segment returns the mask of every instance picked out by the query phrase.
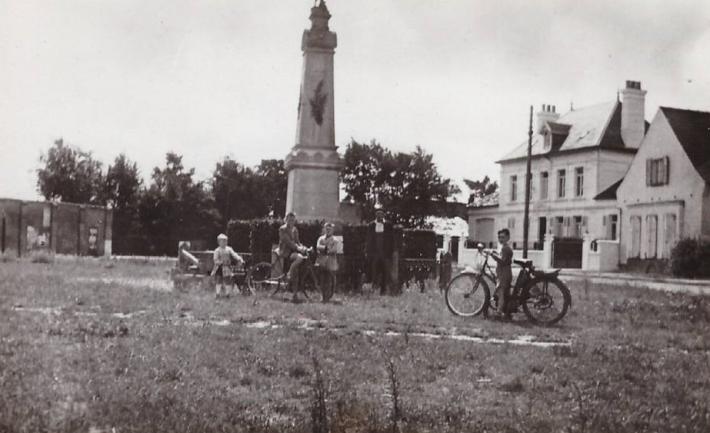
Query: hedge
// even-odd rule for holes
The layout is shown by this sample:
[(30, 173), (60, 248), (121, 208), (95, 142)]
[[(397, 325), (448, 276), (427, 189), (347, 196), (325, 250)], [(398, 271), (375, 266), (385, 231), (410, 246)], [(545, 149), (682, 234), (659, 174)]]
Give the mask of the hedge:
[(676, 276), (690, 278), (705, 278), (710, 277), (710, 242), (702, 241), (690, 238), (686, 238), (679, 241), (671, 251), (671, 272)]
[[(255, 262), (271, 260), (271, 253), (273, 246), (278, 244), (278, 229), (283, 224), (283, 220), (232, 220), (228, 226), (228, 235), (230, 239), (230, 245), (239, 252), (251, 252)], [(368, 225), (344, 225), (340, 232), (343, 237), (343, 256), (340, 260), (340, 270), (338, 274), (338, 280), (352, 290), (358, 290), (362, 280), (362, 275), (367, 273), (366, 248)], [(394, 241), (394, 248), (400, 252), (399, 258), (436, 259), (436, 235), (432, 230), (410, 229), (404, 229), (396, 225), (393, 231)], [(301, 243), (307, 246), (315, 246), (318, 238), (322, 233), (323, 222), (318, 221), (313, 222), (301, 222), (297, 224)]]
[(403, 231), (402, 246), (400, 257), (405, 258), (432, 259), (436, 259), (437, 251), (436, 235), (434, 231), (430, 230), (416, 229), (406, 229)]

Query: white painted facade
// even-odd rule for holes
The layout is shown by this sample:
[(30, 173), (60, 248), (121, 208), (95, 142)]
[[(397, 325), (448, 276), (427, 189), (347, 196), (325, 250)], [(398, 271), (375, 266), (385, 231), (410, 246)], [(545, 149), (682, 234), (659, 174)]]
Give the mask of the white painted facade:
[[(593, 251), (592, 244), (605, 250), (618, 249), (622, 227), (622, 211), (615, 197), (614, 188), (625, 176), (643, 139), (646, 126), (644, 112), (646, 91), (641, 89), (640, 83), (629, 81), (622, 92), (623, 104), (618, 101), (599, 104), (571, 111), (561, 116), (547, 105), (538, 115), (532, 146), (528, 249), (538, 249), (549, 243), (546, 238), (568, 238), (585, 239), (582, 265), (607, 269), (611, 267), (609, 253), (600, 258), (599, 251)], [(524, 237), (524, 223), (526, 156), (527, 142), (507, 154), (500, 162), (500, 192), (497, 206), (469, 207), (469, 238), (493, 247), (498, 229), (509, 228), (514, 248), (521, 249)], [(614, 255), (615, 267), (618, 261), (618, 253)]]
[[(551, 233), (558, 237), (571, 237), (582, 238), (585, 233), (589, 233), (596, 239), (612, 239), (616, 237), (610, 225), (614, 216), (619, 217), (618, 206), (614, 200), (595, 200), (594, 197), (622, 178), (631, 163), (633, 154), (597, 148), (589, 150), (558, 155), (550, 158), (540, 158), (532, 160), (531, 169), (532, 176), (531, 189), (529, 240), (542, 243), (544, 233)], [(507, 227), (511, 232), (511, 240), (517, 244), (522, 244), (523, 234), (524, 200), (526, 163), (522, 161), (501, 163), (501, 189), (498, 209), (492, 212), (473, 212), (471, 234), (476, 234), (476, 225), (481, 217), (485, 218), (495, 214), (495, 227), (496, 231)], [(512, 189), (514, 175), (517, 180), (517, 191), (514, 196)], [(547, 172), (547, 190), (545, 195), (543, 176)], [(560, 171), (564, 171), (564, 183), (560, 179)], [(578, 187), (578, 173), (582, 184)]]
[[(679, 141), (662, 109), (656, 114), (637, 154), (617, 192), (618, 202), (622, 209), (622, 223), (620, 253), (620, 261), (625, 264), (628, 259), (670, 259), (670, 251), (677, 240), (684, 237), (702, 238), (710, 241), (710, 188), (695, 168)], [(664, 160), (668, 158), (668, 180), (659, 185), (647, 185), (647, 165), (649, 160)]]

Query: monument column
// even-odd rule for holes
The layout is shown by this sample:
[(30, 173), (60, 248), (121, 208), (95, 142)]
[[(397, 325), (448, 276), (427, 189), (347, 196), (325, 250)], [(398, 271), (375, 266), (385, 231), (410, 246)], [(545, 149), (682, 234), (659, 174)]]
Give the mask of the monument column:
[(299, 220), (332, 220), (338, 218), (339, 200), (339, 172), (343, 166), (335, 144), (334, 117), (334, 75), (333, 66), (334, 50), (337, 45), (337, 35), (329, 30), (328, 22), (331, 17), (324, 0), (320, 0), (318, 4), (311, 8), (311, 29), (304, 31), (302, 39), (303, 61), (303, 68), (299, 100), (295, 145), (285, 159), (285, 167), (288, 172), (288, 184), (286, 210), (295, 212)]

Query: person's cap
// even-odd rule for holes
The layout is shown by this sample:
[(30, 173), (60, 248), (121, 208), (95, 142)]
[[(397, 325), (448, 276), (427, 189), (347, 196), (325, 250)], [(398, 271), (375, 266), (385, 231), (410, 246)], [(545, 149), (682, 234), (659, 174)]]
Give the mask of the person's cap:
[(228, 240), (228, 236), (222, 233), (223, 234), (219, 234), (217, 237), (218, 240)]

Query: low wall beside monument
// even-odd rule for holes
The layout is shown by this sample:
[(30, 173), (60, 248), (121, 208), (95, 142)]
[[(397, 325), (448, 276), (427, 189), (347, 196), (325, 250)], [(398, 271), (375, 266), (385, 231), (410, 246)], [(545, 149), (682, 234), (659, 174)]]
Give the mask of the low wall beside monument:
[(58, 254), (104, 256), (111, 256), (112, 228), (112, 210), (106, 207), (68, 203), (25, 201), (13, 199), (0, 199), (0, 254), (23, 257), (37, 250), (48, 250)]

